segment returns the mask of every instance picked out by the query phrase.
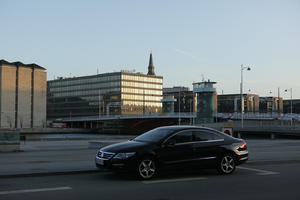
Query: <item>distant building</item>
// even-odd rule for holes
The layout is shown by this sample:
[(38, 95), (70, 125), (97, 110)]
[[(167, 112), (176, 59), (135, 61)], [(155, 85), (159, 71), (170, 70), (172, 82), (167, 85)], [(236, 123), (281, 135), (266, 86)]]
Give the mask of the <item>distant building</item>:
[[(222, 95), (218, 95), (218, 112), (221, 113), (232, 113), (236, 112), (240, 113), (241, 111), (241, 98), (240, 94), (226, 94)], [(244, 112), (247, 113), (254, 113), (259, 112), (259, 96), (255, 94), (243, 94), (244, 96)]]
[[(300, 114), (300, 99), (295, 99), (289, 100), (291, 99), (286, 99), (284, 100), (283, 101), (283, 113), (291, 113), (291, 112), (292, 111), (292, 113), (298, 114)], [(292, 106), (292, 110), (291, 109)]]
[(20, 62), (13, 62), (11, 63), (4, 60), (0, 60), (0, 128), (23, 128), (44, 127), (46, 124), (46, 75), (45, 68), (35, 64), (24, 64)]
[[(171, 88), (163, 88), (163, 97), (164, 97), (162, 101), (164, 106), (163, 110), (166, 112), (174, 112), (176, 113), (180, 111), (181, 112), (185, 112), (187, 113), (194, 112), (194, 100), (193, 91), (190, 91), (188, 87), (173, 87)], [(172, 107), (173, 105), (173, 109)]]
[(50, 119), (67, 118), (88, 116), (107, 115), (136, 114), (143, 114), (161, 112), (162, 108), (162, 91), (163, 77), (154, 75), (154, 67), (151, 53), (149, 63), (149, 75), (139, 73), (127, 72), (117, 72), (71, 78), (61, 78), (54, 80), (48, 81), (47, 110), (47, 118)]
[(259, 97), (259, 112), (262, 113), (282, 113), (283, 111), (283, 100), (280, 96), (280, 98), (276, 97)]
[(208, 81), (199, 82), (197, 83), (193, 83), (193, 92), (195, 93), (196, 97), (197, 106), (196, 107), (196, 123), (213, 123), (214, 121), (215, 114), (217, 113), (217, 96), (216, 89), (213, 85), (217, 83), (216, 82), (212, 82), (208, 80)]
[(174, 113), (175, 103), (177, 101), (174, 97), (174, 95), (163, 95), (163, 99), (161, 100), (162, 104), (162, 112), (165, 113)]

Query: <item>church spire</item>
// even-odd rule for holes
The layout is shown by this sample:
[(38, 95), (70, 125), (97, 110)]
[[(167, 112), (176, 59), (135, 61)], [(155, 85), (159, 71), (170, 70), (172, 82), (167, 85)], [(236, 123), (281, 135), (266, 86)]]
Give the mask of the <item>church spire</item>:
[(148, 68), (148, 74), (146, 75), (155, 75), (153, 62), (152, 53), (150, 53), (149, 63)]

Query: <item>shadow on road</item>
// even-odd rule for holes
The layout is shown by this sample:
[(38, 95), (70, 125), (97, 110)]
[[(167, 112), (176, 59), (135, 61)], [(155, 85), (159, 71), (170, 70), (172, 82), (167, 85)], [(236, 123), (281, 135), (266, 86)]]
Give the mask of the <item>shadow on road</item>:
[[(218, 172), (214, 169), (201, 169), (190, 168), (182, 169), (175, 168), (177, 169), (164, 169), (159, 172), (153, 179), (177, 179), (184, 178), (197, 177), (201, 177), (205, 176), (206, 177), (219, 176)], [(133, 181), (142, 180), (137, 177), (135, 173), (131, 172), (123, 171), (119, 171), (117, 172), (108, 172), (104, 174), (99, 174), (98, 178), (105, 179), (109, 181)]]

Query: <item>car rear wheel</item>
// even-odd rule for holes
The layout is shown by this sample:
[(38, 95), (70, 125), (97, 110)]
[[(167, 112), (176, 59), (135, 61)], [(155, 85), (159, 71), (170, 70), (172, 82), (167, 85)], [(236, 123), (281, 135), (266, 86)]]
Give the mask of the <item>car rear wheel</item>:
[(219, 173), (224, 174), (230, 174), (234, 172), (236, 167), (236, 165), (234, 157), (230, 154), (226, 154), (222, 156), (218, 163), (217, 170), (218, 168)]
[(138, 173), (139, 178), (144, 179), (151, 179), (156, 174), (157, 170), (156, 164), (154, 160), (151, 158), (143, 158), (145, 159), (141, 159), (138, 164), (137, 175)]

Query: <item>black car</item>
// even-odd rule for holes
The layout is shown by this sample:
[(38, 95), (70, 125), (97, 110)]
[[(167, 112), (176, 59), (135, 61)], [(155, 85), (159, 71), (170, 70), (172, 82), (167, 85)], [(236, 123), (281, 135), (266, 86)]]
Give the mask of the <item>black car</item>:
[(229, 174), (233, 172), (236, 166), (248, 160), (248, 153), (247, 146), (244, 140), (235, 138), (213, 129), (209, 128), (193, 126), (167, 126), (151, 130), (128, 141), (107, 146), (100, 149), (96, 156), (95, 160), (96, 166), (100, 168), (117, 169), (123, 169), (134, 170), (139, 177), (143, 179), (150, 179), (163, 167), (176, 165), (195, 164), (202, 166), (208, 166), (216, 168), (221, 174)]

